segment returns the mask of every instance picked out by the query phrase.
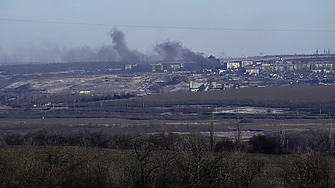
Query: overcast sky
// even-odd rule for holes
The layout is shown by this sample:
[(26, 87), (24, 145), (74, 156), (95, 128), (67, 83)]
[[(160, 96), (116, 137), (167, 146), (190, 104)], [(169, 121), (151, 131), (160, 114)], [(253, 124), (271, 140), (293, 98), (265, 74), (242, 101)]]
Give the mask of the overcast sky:
[[(69, 48), (75, 48), (85, 46), (96, 48), (102, 45), (112, 44), (109, 34), (114, 25), (126, 35), (126, 41), (130, 49), (135, 49), (144, 54), (152, 51), (153, 46), (168, 40), (181, 42), (183, 46), (197, 52), (201, 52), (205, 54), (218, 56), (220, 52), (224, 52), (226, 56), (236, 57), (244, 55), (249, 56), (272, 54), (291, 54), (314, 53), (317, 48), (321, 52), (329, 48), (331, 53), (335, 53), (335, 0), (269, 0), (236, 0), (232, 1), (214, 0), (171, 0), (167, 1), (157, 0), (140, 1), (136, 0), (94, 0), (0, 0), (0, 62), (15, 56), (17, 60), (28, 60), (29, 53), (35, 53), (41, 51), (52, 56), (56, 48), (64, 47)], [(68, 24), (46, 23), (38, 23), (34, 21), (70, 23)], [(16, 20), (25, 20), (34, 22), (14, 21)], [(176, 27), (200, 29), (182, 29)], [(104, 24), (102, 25), (88, 25), (90, 24)], [(155, 28), (157, 26), (166, 28)], [(210, 28), (220, 28), (215, 30)]]

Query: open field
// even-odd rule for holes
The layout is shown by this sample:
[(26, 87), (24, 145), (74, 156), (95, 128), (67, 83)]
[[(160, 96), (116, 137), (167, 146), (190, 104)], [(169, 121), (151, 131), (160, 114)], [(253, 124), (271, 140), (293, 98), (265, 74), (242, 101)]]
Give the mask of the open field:
[[(155, 132), (161, 130), (170, 130), (180, 134), (193, 132), (194, 131), (200, 131), (208, 135), (210, 121), (206, 120), (195, 120), (197, 121), (187, 120), (183, 121), (177, 120), (129, 120), (125, 119), (103, 118), (47, 118), (45, 119), (0, 119), (0, 133), (4, 133), (8, 131), (20, 132), (24, 132), (35, 129), (45, 127), (53, 127), (58, 130), (62, 130), (70, 133), (82, 129), (95, 131), (98, 130), (114, 133), (119, 132), (129, 132), (146, 133)], [(329, 127), (329, 120), (323, 119), (287, 119), (283, 120), (269, 119), (256, 119), (248, 123), (242, 123), (243, 139), (249, 139), (252, 135), (263, 134), (269, 134), (276, 133), (281, 128), (285, 129), (288, 132), (299, 132), (307, 130), (320, 130), (327, 131)], [(237, 123), (237, 119), (222, 119), (220, 120), (215, 120), (216, 132), (217, 137), (225, 137), (234, 138), (236, 133)]]
[(296, 102), (301, 102), (305, 103), (312, 102), (335, 101), (335, 85), (330, 85), (328, 86), (291, 86), (281, 87), (251, 88), (246, 88), (234, 90), (213, 91), (207, 92), (185, 93), (173, 93), (158, 95), (145, 96), (141, 98), (136, 99), (135, 101), (149, 102), (149, 101), (165, 103), (187, 103), (202, 104), (206, 101), (214, 103), (219, 103), (222, 101), (232, 100), (230, 101), (243, 100), (241, 101), (248, 100), (263, 103), (270, 101), (289, 101), (293, 103)]
[[(56, 95), (48, 98), (34, 98), (28, 96), (15, 100), (9, 101), (7, 106), (0, 107), (0, 128), (2, 133), (8, 130), (26, 131), (45, 126), (51, 126), (68, 131), (78, 130), (83, 128), (90, 129), (102, 129), (109, 132), (123, 131), (128, 132), (154, 132), (161, 129), (168, 129), (178, 132), (189, 132), (193, 130), (199, 130), (203, 132), (208, 132), (208, 125), (212, 118), (210, 114), (214, 113), (216, 132), (231, 132), (235, 130), (239, 118), (244, 130), (255, 134), (270, 131), (278, 130), (278, 124), (290, 131), (310, 129), (326, 129), (329, 117), (329, 113), (333, 116), (335, 109), (335, 86), (301, 86), (293, 87), (288, 87), (249, 88), (230, 90), (189, 93), (175, 93), (151, 95), (126, 99), (98, 100), (90, 101), (89, 98), (79, 98), (75, 96)], [(48, 106), (32, 107), (32, 104), (48, 104)]]

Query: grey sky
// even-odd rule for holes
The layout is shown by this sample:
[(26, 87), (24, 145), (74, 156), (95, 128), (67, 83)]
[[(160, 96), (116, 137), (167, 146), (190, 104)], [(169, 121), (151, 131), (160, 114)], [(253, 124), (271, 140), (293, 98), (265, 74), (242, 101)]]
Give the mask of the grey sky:
[[(109, 1), (99, 0), (94, 1), (86, 0), (3, 0), (0, 4), (0, 19), (9, 19), (54, 22), (105, 24), (112, 26), (101, 26), (22, 22), (0, 20), (0, 62), (4, 60), (4, 56), (10, 56), (27, 61), (39, 59), (34, 55), (28, 55), (41, 51), (51, 57), (56, 56), (64, 49), (78, 48), (84, 46), (95, 48), (112, 43), (109, 33), (114, 25), (147, 26), (180, 27), (213, 28), (223, 28), (231, 30), (182, 29), (164, 28), (128, 27), (120, 26), (116, 27), (125, 34), (128, 47), (143, 53), (150, 53), (156, 44), (169, 40), (181, 42), (183, 46), (197, 52), (201, 52), (208, 55), (212, 54), (217, 56), (221, 52), (225, 52), (226, 56), (236, 57), (244, 55), (248, 56), (259, 55), (259, 53), (268, 54), (314, 53), (317, 48), (322, 52), (325, 47), (335, 53), (335, 0), (327, 0), (315, 1), (309, 0), (273, 0), (269, 1), (261, 0), (239, 0), (233, 1), (213, 0), (209, 1), (199, 0), (173, 0), (165, 1), (149, 0), (143, 1), (129, 0), (117, 1), (113, 0)], [(334, 30), (331, 32), (318, 32), (305, 30)], [(262, 29), (256, 31), (244, 30), (242, 29)], [(276, 31), (278, 30), (295, 30), (293, 31)]]

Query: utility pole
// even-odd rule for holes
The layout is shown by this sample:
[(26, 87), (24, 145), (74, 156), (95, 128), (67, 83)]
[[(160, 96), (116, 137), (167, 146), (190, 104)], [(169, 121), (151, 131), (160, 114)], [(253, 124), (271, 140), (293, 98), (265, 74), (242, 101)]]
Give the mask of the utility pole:
[(332, 132), (332, 119), (329, 111), (329, 133), (328, 137), (329, 143), (328, 149), (329, 147), (330, 156), (331, 156), (333, 152), (334, 142), (334, 138)]
[(279, 140), (280, 148), (283, 149), (285, 144), (285, 131), (283, 129), (282, 124), (280, 124), (279, 131), (278, 132), (279, 136)]
[(209, 130), (210, 134), (210, 151), (213, 151), (215, 148), (216, 143), (215, 128), (214, 118), (214, 114), (213, 112), (211, 116), (212, 118), (210, 124)]
[(237, 151), (241, 151), (242, 149), (242, 125), (240, 124), (239, 115), (237, 118), (238, 123), (237, 126), (237, 135), (235, 139), (236, 141), (236, 149)]

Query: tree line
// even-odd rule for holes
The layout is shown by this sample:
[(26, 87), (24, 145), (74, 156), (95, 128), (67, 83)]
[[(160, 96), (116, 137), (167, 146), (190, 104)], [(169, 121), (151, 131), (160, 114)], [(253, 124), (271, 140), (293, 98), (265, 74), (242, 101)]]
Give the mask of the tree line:
[[(151, 134), (117, 133), (112, 134), (99, 131), (92, 131), (82, 130), (72, 134), (58, 131), (48, 127), (25, 133), (9, 132), (2, 135), (2, 147), (0, 151), (0, 187), (7, 187), (280, 187), (335, 187), (335, 163), (334, 159), (327, 149), (329, 144), (328, 137), (321, 132), (306, 132), (297, 136), (295, 141), (292, 135), (286, 133), (285, 138), (291, 139), (297, 148), (293, 150), (281, 142), (280, 136), (262, 135), (255, 135), (241, 147), (237, 147), (238, 140), (216, 139), (213, 146), (210, 137), (199, 132), (193, 132), (188, 135), (181, 135), (168, 131), (161, 131)], [(320, 146), (325, 149), (315, 150)], [(263, 155), (265, 154), (282, 154), (280, 155)], [(311, 143), (312, 140), (320, 140)]]
[(213, 138), (203, 135), (196, 131), (188, 135), (182, 135), (169, 130), (160, 130), (150, 134), (118, 132), (117, 133), (105, 132), (101, 130), (97, 130), (91, 131), (83, 129), (69, 133), (68, 132), (56, 130), (52, 127), (45, 127), (26, 132), (18, 132), (8, 131), (0, 136), (3, 145), (24, 145), (28, 143), (35, 146), (81, 146), (95, 148), (104, 148), (126, 150), (133, 149), (134, 145), (134, 140), (141, 140), (141, 142), (150, 143), (151, 148), (169, 150), (175, 150), (175, 146), (180, 144), (182, 140), (189, 137), (194, 134), (201, 135), (208, 139), (207, 148), (207, 152), (220, 152), (224, 151), (231, 152), (235, 151), (239, 147), (246, 153), (281, 154), (289, 154), (304, 153), (312, 151), (324, 153), (329, 153), (329, 148), (335, 147), (333, 139), (335, 135), (329, 132), (320, 130), (309, 130), (297, 132), (285, 132), (280, 129), (277, 133), (265, 134), (260, 134), (252, 136), (248, 141), (243, 141), (242, 145), (238, 146), (237, 138), (233, 139), (227, 138)]

